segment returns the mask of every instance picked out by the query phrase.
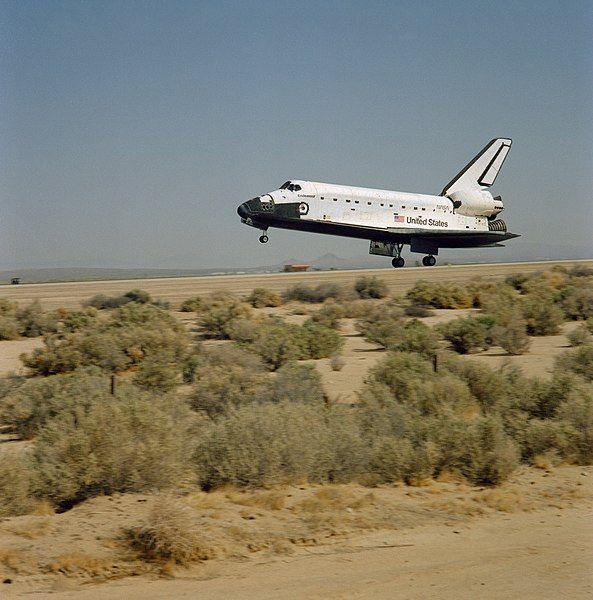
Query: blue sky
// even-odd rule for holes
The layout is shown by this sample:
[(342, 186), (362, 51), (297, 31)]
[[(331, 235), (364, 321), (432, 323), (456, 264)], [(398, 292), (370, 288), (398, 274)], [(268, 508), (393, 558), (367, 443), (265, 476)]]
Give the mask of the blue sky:
[(266, 247), (257, 242), (258, 231), (241, 225), (235, 209), (240, 202), (277, 187), (289, 177), (435, 194), (491, 137), (510, 136), (515, 142), (494, 190), (506, 200), (504, 217), (511, 230), (524, 236), (510, 244), (576, 245), (593, 249), (593, 5), (589, 2), (196, 2), (74, 2), (0, 1), (0, 164), (2, 217), (0, 221), (0, 268), (64, 266), (193, 268), (269, 264), (291, 257), (309, 259), (329, 251), (345, 257), (366, 254), (366, 242), (274, 230)]

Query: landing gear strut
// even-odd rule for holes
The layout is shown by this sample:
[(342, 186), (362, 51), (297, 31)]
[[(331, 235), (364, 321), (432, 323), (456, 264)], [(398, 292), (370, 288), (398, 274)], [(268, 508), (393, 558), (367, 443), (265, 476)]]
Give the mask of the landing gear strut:
[(396, 244), (395, 247), (396, 256), (392, 259), (392, 266), (395, 268), (400, 268), (404, 267), (405, 263), (405, 261), (401, 256), (401, 252), (403, 248), (403, 244)]
[(436, 263), (436, 259), (433, 255), (429, 255), (424, 257), (423, 256), (422, 263), (424, 266), (434, 266)]

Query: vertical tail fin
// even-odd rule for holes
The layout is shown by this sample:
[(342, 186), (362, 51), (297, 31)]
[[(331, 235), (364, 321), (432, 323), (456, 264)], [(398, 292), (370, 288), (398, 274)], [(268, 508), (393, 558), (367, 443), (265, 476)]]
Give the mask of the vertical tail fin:
[(511, 147), (512, 140), (507, 138), (496, 138), (487, 144), (485, 148), (459, 173), (455, 177), (452, 181), (447, 184), (441, 193), (442, 196), (448, 195), (461, 190), (482, 189), (490, 187), (494, 182)]

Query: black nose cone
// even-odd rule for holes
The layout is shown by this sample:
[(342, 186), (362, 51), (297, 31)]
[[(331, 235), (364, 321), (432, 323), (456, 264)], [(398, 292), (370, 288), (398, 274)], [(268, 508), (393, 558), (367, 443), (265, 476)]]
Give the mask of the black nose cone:
[(247, 205), (247, 203), (242, 203), (237, 209), (237, 211), (240, 217), (244, 219), (249, 217), (250, 211)]

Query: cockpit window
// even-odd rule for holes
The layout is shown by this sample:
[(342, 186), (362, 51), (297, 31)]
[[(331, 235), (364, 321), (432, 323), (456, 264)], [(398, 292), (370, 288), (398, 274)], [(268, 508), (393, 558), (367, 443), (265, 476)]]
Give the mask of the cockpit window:
[(286, 189), (289, 191), (296, 192), (294, 191), (299, 191), (303, 188), (298, 184), (293, 184), (291, 181), (287, 181), (286, 183), (282, 185), (280, 189)]

